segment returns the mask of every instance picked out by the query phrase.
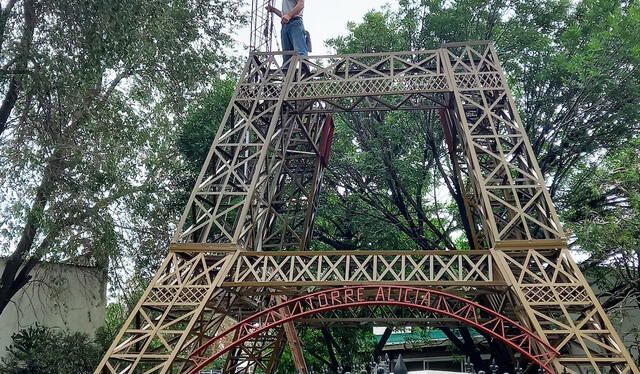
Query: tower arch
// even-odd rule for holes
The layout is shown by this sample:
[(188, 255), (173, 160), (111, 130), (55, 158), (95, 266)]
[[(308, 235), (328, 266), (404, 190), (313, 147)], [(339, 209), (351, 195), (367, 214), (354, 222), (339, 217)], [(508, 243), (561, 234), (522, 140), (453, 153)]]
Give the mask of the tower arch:
[(195, 350), (189, 357), (195, 366), (188, 373), (196, 374), (212, 362), (251, 339), (269, 330), (304, 317), (333, 310), (370, 305), (389, 305), (420, 309), (441, 314), (492, 336), (541, 367), (549, 374), (553, 374), (551, 363), (560, 353), (531, 331), (505, 316), (468, 299), (438, 290), (426, 288), (392, 285), (363, 285), (326, 289), (285, 301), (254, 314), (217, 335)]

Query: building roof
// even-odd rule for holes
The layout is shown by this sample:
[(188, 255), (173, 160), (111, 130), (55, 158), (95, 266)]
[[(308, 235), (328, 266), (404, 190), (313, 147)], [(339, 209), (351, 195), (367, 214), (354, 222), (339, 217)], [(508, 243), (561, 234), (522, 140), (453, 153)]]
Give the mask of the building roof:
[[(439, 329), (433, 329), (435, 330), (430, 330), (418, 332), (402, 333), (392, 333), (387, 341), (386, 345), (390, 345), (403, 344), (407, 342), (418, 342), (422, 341), (439, 342), (449, 340), (445, 334)], [(476, 330), (469, 328), (472, 338), (481, 337), (481, 335)], [(382, 335), (375, 335), (376, 341), (380, 341)]]

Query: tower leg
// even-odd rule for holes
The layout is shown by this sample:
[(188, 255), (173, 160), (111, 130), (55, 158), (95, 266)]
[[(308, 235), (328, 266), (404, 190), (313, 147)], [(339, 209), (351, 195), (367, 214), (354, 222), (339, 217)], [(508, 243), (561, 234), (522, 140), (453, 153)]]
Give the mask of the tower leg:
[(446, 44), (444, 60), (452, 89), (452, 106), (455, 110), (455, 127), (464, 155), (469, 182), (478, 202), (474, 207), (477, 225), (482, 226), (486, 239), (481, 242), (493, 251), (499, 271), (513, 291), (514, 311), (521, 323), (535, 331), (543, 340), (562, 353), (554, 364), (558, 373), (566, 369), (576, 373), (589, 372), (601, 373), (613, 370), (619, 373), (640, 373), (579, 269), (573, 261), (566, 245), (566, 239), (546, 185), (493, 46), (489, 43)]
[[(302, 346), (297, 330), (292, 322), (286, 322), (283, 326), (288, 343), (296, 369), (298, 372), (298, 374), (308, 374), (308, 371), (302, 350)], [(287, 299), (283, 296), (278, 296), (274, 298), (278, 304), (283, 302)]]
[(213, 299), (215, 293), (223, 292), (219, 287), (226, 276), (235, 260), (237, 252), (225, 246), (226, 251), (216, 253), (212, 246), (207, 246), (206, 252), (195, 249), (191, 251), (171, 251), (130, 315), (94, 373), (99, 374), (103, 373), (116, 374), (141, 372), (157, 374), (171, 373), (177, 357), (206, 307), (209, 300)]
[(541, 338), (545, 339), (561, 353), (555, 364), (557, 372), (562, 372), (565, 368), (574, 373), (589, 371), (597, 373), (608, 373), (612, 371), (619, 373), (639, 373), (631, 357), (583, 275), (573, 260), (567, 248), (555, 249), (524, 249), (506, 248), (496, 252), (496, 259), (509, 282), (513, 285), (512, 289), (521, 308), (520, 312), (526, 316), (527, 323)]
[(292, 322), (284, 324), (284, 328), (289, 345), (292, 355), (294, 363), (299, 374), (308, 374), (308, 369), (302, 351), (302, 347), (300, 339), (296, 330)]

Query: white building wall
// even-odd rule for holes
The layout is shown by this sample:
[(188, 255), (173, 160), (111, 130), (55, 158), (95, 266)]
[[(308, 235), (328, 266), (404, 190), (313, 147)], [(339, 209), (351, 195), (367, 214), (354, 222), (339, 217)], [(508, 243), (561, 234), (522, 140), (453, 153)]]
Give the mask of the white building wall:
[[(21, 290), (14, 297), (11, 304), (0, 314), (0, 358), (6, 356), (6, 347), (11, 344), (11, 334), (36, 323), (43, 326), (83, 332), (93, 337), (97, 328), (103, 325), (105, 317), (106, 303), (106, 283), (100, 272), (96, 268), (50, 263), (41, 263), (33, 270), (33, 279)], [(0, 275), (4, 269), (6, 260), (0, 258)]]

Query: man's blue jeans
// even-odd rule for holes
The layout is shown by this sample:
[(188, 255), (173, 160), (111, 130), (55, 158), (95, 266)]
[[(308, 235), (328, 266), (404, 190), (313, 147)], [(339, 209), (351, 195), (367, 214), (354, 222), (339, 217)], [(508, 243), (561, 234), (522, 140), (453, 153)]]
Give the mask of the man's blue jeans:
[[(303, 22), (301, 18), (295, 18), (288, 23), (283, 25), (281, 33), (283, 51), (295, 51), (301, 55), (308, 56), (307, 44), (306, 42)], [(287, 63), (291, 56), (292, 55), (284, 55), (283, 60), (283, 69), (287, 70), (288, 67)]]

